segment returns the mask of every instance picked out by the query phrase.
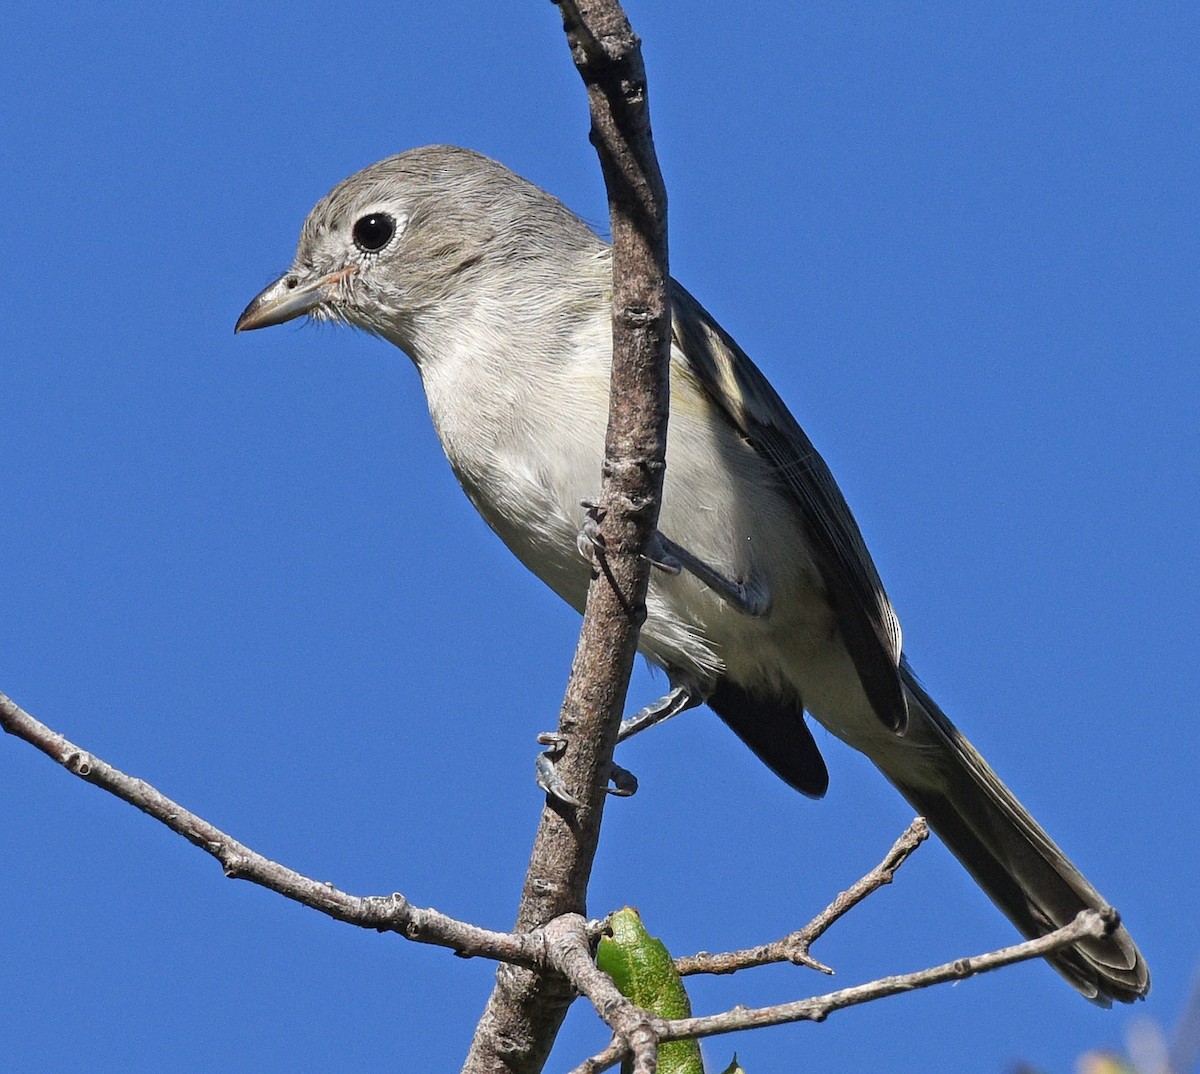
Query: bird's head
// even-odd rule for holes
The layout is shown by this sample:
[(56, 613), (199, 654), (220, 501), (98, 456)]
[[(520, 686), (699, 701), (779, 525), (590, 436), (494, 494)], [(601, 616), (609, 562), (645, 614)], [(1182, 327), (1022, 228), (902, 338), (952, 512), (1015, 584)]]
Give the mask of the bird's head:
[(415, 325), (423, 315), (459, 316), (485, 295), (521, 290), (530, 278), (558, 278), (566, 258), (604, 248), (598, 239), (558, 201), (489, 158), (469, 150), (450, 146), (429, 146), (407, 151), (372, 165), (342, 181), (314, 207), (303, 226), (296, 255), (290, 269), (253, 299), (237, 321), (235, 332), (267, 327), (303, 316), (346, 323), (386, 337), (410, 351)]

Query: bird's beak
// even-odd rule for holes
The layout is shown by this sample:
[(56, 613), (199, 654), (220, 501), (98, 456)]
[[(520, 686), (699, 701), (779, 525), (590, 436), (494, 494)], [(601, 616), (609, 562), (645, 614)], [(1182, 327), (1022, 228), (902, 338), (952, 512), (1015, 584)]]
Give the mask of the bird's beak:
[(337, 285), (355, 269), (354, 265), (325, 276), (307, 280), (295, 272), (290, 272), (269, 286), (252, 300), (240, 316), (235, 326), (235, 332), (263, 328), (280, 324), (311, 312), (318, 306), (332, 298)]

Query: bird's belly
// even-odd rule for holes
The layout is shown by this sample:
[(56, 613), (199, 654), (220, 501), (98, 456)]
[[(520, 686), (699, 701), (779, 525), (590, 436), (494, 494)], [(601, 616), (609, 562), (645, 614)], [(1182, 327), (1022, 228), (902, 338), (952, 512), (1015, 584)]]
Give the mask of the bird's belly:
[[(652, 571), (639, 650), (676, 678), (687, 678), (706, 691), (723, 675), (784, 696), (806, 697), (813, 673), (824, 677), (830, 649), (844, 653), (806, 548), (796, 511), (757, 455), (734, 455), (687, 443), (687, 450), (670, 451), (659, 530), (731, 581), (762, 587), (771, 602), (768, 614), (751, 618), (687, 571), (674, 576), (656, 568)], [(576, 426), (575, 435), (555, 441), (572, 448), (538, 458), (526, 446), (506, 455), (493, 450), (486, 465), (464, 465), (450, 457), (462, 485), (482, 516), (520, 561), (577, 610), (583, 610), (592, 567), (577, 546), (585, 512), (580, 501), (597, 499), (600, 485), (600, 437), (582, 439)], [(683, 448), (689, 433), (688, 422), (673, 417), (671, 443)]]
[[(760, 587), (771, 601), (767, 614), (749, 617), (692, 575), (652, 571), (639, 650), (675, 678), (686, 678), (707, 690), (725, 675), (755, 691), (799, 699), (823, 720), (822, 708), (840, 707), (863, 692), (837, 630), (808, 548), (799, 509), (770, 463), (745, 441), (702, 393), (688, 392), (683, 378), (673, 384), (665, 482), (659, 529), (730, 581)], [(606, 409), (592, 397), (607, 398), (607, 382), (593, 370), (575, 371), (571, 384), (553, 393), (561, 407), (537, 409), (537, 424), (514, 426), (511, 414), (534, 405), (528, 398), (472, 414), (470, 426), (457, 427), (430, 401), (440, 438), (459, 481), (485, 520), (523, 564), (577, 610), (583, 610), (592, 568), (577, 546), (585, 512), (580, 502), (599, 498)]]

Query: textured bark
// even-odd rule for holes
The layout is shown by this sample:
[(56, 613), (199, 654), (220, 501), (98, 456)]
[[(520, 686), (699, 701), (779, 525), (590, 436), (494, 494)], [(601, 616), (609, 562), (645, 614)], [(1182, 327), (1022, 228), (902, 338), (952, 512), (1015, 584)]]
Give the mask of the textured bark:
[[(670, 312), (667, 295), (666, 196), (651, 140), (641, 46), (618, 2), (558, 2), (572, 55), (587, 88), (592, 120), (591, 139), (598, 152), (608, 191), (613, 243), (613, 363), (610, 411), (598, 518), (602, 545), (558, 726), (568, 745), (557, 766), (580, 808), (548, 802), (541, 818), (517, 916), (517, 932), (540, 928), (562, 914), (586, 914), (587, 886), (596, 849), (614, 745), (645, 609), (649, 564), (642, 554), (657, 524), (665, 462)], [(531, 1074), (542, 1069), (574, 993), (563, 977), (507, 965), (499, 968), (496, 985), (477, 1030), (464, 1070), (470, 1074)]]

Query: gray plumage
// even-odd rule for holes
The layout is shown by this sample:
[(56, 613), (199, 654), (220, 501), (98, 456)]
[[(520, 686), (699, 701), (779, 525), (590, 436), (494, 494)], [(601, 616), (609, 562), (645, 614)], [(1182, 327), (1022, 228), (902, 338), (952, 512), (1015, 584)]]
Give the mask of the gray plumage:
[[(900, 627), (857, 526), (830, 472), (775, 391), (740, 348), (684, 289), (673, 283), (671, 410), (660, 532), (724, 578), (765, 600), (766, 613), (750, 615), (691, 571), (653, 572), (640, 648), (645, 655), (711, 706), (778, 775), (809, 796), (824, 794), (829, 777), (804, 718), (805, 709), (842, 740), (866, 754), (929, 822), (997, 905), (1027, 937), (1040, 935), (1105, 902), (922, 689), (902, 658)], [(384, 337), (410, 355), (420, 374), (434, 424), (455, 474), (482, 516), (521, 561), (578, 610), (584, 603), (591, 568), (576, 547), (584, 502), (598, 494), (611, 356), (609, 247), (558, 201), (496, 163), (469, 150), (440, 146), (411, 150), (365, 169), (341, 183), (315, 207), (305, 222), (293, 267), (246, 308), (237, 329), (265, 327), (303, 314), (347, 323)], [(1124, 927), (1049, 959), (1080, 992), (1096, 1002), (1132, 1001), (1149, 991), (1148, 969)]]

